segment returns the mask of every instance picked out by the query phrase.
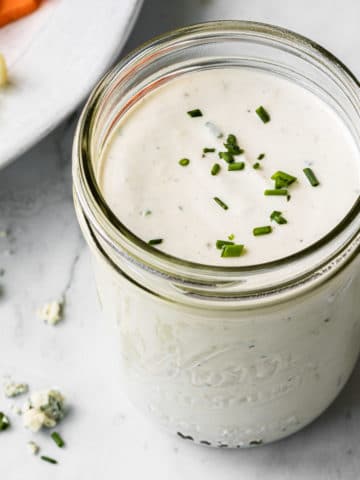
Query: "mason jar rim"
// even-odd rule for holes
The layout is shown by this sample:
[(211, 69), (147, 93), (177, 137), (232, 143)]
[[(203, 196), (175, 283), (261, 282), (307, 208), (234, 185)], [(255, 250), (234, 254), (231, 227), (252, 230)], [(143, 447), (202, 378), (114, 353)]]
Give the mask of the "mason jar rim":
[[(339, 224), (319, 240), (307, 247), (289, 256), (261, 264), (241, 266), (229, 266), (209, 265), (188, 261), (168, 254), (152, 247), (134, 234), (115, 216), (103, 197), (97, 184), (94, 172), (92, 168), (90, 144), (94, 118), (99, 105), (104, 99), (106, 91), (126, 68), (131, 69), (148, 56), (162, 49), (171, 47), (180, 42), (185, 43), (196, 39), (205, 41), (211, 38), (229, 38), (240, 35), (259, 40), (271, 40), (280, 46), (290, 47), (305, 56), (314, 59), (343, 82), (356, 105), (360, 120), (360, 84), (352, 72), (330, 52), (312, 40), (284, 28), (262, 23), (234, 20), (225, 20), (202, 23), (176, 29), (156, 37), (131, 52), (100, 80), (90, 96), (81, 115), (75, 136), (73, 154), (73, 171), (74, 193), (87, 220), (104, 241), (116, 251), (121, 250), (123, 254), (148, 270), (174, 278), (180, 278), (191, 281), (220, 282), (234, 280), (294, 263), (327, 245), (359, 217), (360, 211), (360, 197)], [(342, 252), (360, 235), (359, 226), (343, 247)], [(329, 264), (340, 254), (337, 250), (331, 258), (327, 257), (322, 265)], [(315, 271), (307, 271), (306, 275), (311, 276)]]

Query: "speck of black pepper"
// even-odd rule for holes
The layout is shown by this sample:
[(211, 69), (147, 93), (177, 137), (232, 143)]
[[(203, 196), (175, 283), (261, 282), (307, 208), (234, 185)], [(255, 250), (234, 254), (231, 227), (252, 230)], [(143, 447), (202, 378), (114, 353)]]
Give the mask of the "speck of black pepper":
[(255, 346), (256, 345), (252, 344), (247, 347), (250, 349), (255, 348)]
[(325, 318), (324, 321), (324, 323), (329, 323), (330, 322), (330, 318)]
[(193, 441), (194, 440), (192, 436), (187, 436), (181, 433), (182, 432), (177, 432), (177, 435), (181, 438), (187, 440), (189, 440)]
[(209, 446), (211, 446), (211, 442), (209, 442), (205, 440), (201, 440), (200, 443), (201, 444)]
[(221, 443), (217, 446), (220, 448), (228, 448), (228, 445), (227, 444), (223, 444)]
[(346, 452), (348, 455), (352, 455), (353, 454), (353, 450), (351, 448), (346, 451)]

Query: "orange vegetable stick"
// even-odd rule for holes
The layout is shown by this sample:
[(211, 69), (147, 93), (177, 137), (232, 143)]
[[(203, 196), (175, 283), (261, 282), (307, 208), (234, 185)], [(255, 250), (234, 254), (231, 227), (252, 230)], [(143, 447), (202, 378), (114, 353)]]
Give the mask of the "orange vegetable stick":
[(38, 8), (41, 0), (0, 0), (0, 27), (1, 27), (13, 21), (17, 20), (26, 15), (32, 12)]

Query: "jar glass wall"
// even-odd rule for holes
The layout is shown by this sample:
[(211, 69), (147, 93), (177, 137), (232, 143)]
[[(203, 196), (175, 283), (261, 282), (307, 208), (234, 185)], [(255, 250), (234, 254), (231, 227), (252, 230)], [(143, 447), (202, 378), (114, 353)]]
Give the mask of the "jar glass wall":
[(299, 36), (275, 27), (247, 22), (212, 22), (175, 31), (158, 38), (131, 54), (103, 79), (90, 97), (80, 120), (75, 139), (73, 168), (75, 205), (82, 230), (92, 251), (99, 293), (105, 314), (117, 326), (123, 370), (123, 379), (133, 403), (172, 432), (204, 445), (235, 447), (255, 445), (279, 439), (301, 428), (319, 415), (335, 397), (346, 381), (356, 361), (360, 344), (358, 294), (359, 202), (329, 234), (304, 250), (281, 260), (251, 267), (215, 267), (190, 263), (153, 249), (127, 229), (108, 207), (98, 187), (97, 180), (103, 153), (119, 120), (142, 97), (175, 77), (191, 71), (214, 68), (248, 68), (261, 69), (290, 79), (309, 89), (329, 104), (343, 120), (358, 145), (360, 140), (360, 107), (357, 81), (340, 62), (319, 46)]

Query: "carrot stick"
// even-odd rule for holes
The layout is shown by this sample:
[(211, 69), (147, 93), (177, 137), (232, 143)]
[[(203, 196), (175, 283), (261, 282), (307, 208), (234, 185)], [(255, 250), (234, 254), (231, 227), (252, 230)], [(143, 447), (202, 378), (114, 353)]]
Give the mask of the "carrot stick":
[(0, 0), (0, 27), (19, 19), (24, 16), (29, 14), (38, 8), (41, 0)]

